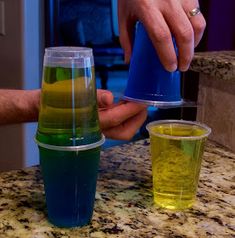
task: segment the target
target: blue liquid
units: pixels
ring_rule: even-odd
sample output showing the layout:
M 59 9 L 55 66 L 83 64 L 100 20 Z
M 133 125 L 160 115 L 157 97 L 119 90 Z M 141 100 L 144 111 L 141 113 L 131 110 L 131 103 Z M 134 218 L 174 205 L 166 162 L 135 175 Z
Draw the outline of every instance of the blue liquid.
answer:
M 49 150 L 44 148 L 39 147 L 40 151 L 40 162 L 42 170 L 44 182 L 47 203 L 48 215 L 50 222 L 59 227 L 68 227 L 83 226 L 89 223 L 92 217 L 95 197 L 97 176 L 100 154 L 100 147 L 86 151 L 74 152 Z

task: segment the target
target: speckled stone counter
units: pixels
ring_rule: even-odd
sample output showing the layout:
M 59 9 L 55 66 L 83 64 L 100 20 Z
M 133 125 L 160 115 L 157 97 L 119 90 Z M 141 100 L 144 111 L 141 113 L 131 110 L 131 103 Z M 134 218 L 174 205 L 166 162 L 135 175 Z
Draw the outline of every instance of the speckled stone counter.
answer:
M 235 51 L 219 51 L 217 52 L 199 52 L 195 53 L 190 69 L 193 71 L 199 72 L 208 75 L 215 77 L 218 79 L 225 80 L 231 80 L 235 82 Z
M 66 229 L 56 228 L 47 221 L 42 179 L 40 171 L 38 167 L 0 174 L 0 238 L 74 238 L 80 237 L 109 238 L 149 238 L 156 237 L 183 238 L 190 237 L 194 238 L 209 237 L 229 238 L 235 237 L 235 154 L 217 145 L 208 142 L 204 156 L 197 199 L 193 208 L 183 212 L 166 211 L 153 206 L 151 171 L 151 166 L 148 140 L 142 140 L 131 144 L 127 144 L 115 147 L 102 152 L 94 213 L 92 223 L 82 228 Z
M 234 134 L 235 128 L 235 51 L 220 51 L 218 52 L 205 52 L 195 53 L 195 55 L 191 65 L 191 70 L 199 73 L 198 107 L 197 110 L 197 121 L 203 122 L 211 127 L 213 132 L 210 138 L 235 152 L 235 138 Z

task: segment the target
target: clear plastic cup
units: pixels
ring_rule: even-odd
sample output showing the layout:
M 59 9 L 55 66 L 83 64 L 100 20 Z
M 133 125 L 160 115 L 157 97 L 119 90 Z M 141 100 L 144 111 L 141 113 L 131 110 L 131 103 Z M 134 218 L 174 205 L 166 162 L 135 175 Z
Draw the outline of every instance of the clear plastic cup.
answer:
M 152 164 L 153 186 L 154 201 L 156 205 L 165 208 L 175 210 L 181 210 L 189 208 L 193 205 L 196 195 L 198 184 L 203 152 L 204 152 L 204 146 L 207 138 L 211 132 L 211 129 L 207 126 L 201 123 L 181 120 L 161 120 L 159 121 L 151 122 L 146 127 L 149 132 L 150 140 Z
M 35 138 L 39 148 L 40 158 L 40 163 L 42 171 L 49 219 L 53 224 L 62 227 L 67 227 L 82 226 L 88 224 L 91 219 L 93 210 L 96 187 L 97 174 L 100 155 L 100 146 L 104 143 L 104 139 L 99 126 L 94 64 L 92 49 L 88 48 L 74 47 L 54 47 L 46 49 L 44 59 L 43 75 L 40 107 L 37 133 Z
M 40 154 L 40 163 L 43 177 L 46 199 L 48 215 L 48 218 L 51 223 L 59 227 L 72 227 L 88 225 L 92 218 L 95 198 L 97 177 L 100 157 L 100 147 L 104 142 L 104 137 L 99 141 L 92 144 L 80 146 L 57 146 L 45 144 L 37 141 Z
M 38 129 L 36 137 L 38 141 L 48 144 L 66 146 L 64 145 L 70 146 L 83 145 L 98 142 L 101 138 L 101 134 L 99 126 L 97 105 L 94 63 L 92 49 L 79 47 L 52 47 L 45 50 L 43 74 L 40 111 L 39 114 Z
M 168 107 L 180 106 L 183 102 L 181 95 L 180 71 L 170 72 L 166 71 L 161 63 L 154 47 L 142 23 L 138 22 L 137 26 L 134 43 L 133 52 L 130 63 L 129 76 L 126 88 L 124 94 L 124 99 L 131 101 L 138 102 L 150 105 L 162 107 Z M 173 42 L 175 46 L 175 43 L 173 38 Z

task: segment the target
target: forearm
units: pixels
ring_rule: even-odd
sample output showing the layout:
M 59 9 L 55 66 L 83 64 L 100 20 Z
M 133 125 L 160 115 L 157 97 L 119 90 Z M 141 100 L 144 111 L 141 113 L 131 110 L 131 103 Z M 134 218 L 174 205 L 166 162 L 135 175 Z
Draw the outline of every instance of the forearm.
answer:
M 4 89 L 0 90 L 0 125 L 16 123 L 25 122 L 32 122 L 37 120 L 38 118 L 39 101 L 40 97 L 40 90 L 11 90 Z

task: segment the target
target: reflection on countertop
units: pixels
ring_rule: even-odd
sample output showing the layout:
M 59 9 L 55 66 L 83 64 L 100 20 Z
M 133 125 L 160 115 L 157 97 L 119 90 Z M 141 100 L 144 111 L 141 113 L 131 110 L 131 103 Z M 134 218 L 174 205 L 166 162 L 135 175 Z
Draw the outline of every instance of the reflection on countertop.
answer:
M 168 237 L 226 237 L 235 237 L 235 154 L 216 144 L 208 142 L 205 151 L 196 203 L 193 208 L 183 212 L 167 211 L 154 207 L 152 194 L 151 165 L 149 151 L 149 139 L 113 147 L 102 152 L 99 177 L 97 187 L 95 208 L 92 223 L 85 227 L 73 229 L 61 229 L 49 224 L 46 218 L 46 212 L 41 174 L 39 167 L 34 167 L 23 170 L 9 172 L 0 174 L 0 238 L 7 238 L 32 238 L 44 238 L 53 237 L 60 238 L 93 237 L 97 238 L 106 237 L 110 238 L 114 237 L 123 238 L 133 237 L 137 238 Z

